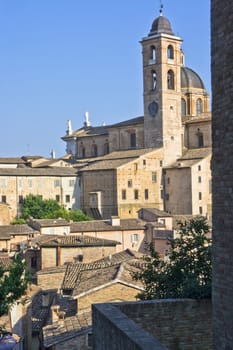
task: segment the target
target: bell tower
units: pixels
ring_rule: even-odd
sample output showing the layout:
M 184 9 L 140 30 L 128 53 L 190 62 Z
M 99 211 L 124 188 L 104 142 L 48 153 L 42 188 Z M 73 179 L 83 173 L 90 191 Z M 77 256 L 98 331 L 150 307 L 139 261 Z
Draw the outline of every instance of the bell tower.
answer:
M 162 7 L 161 5 L 159 17 L 154 20 L 148 36 L 142 39 L 143 71 L 144 120 L 144 140 L 146 148 L 163 148 L 164 152 L 164 165 L 170 164 L 181 155 L 182 149 L 182 131 L 181 108 L 181 67 L 183 64 L 183 54 L 181 48 L 182 39 L 173 34 L 169 20 L 163 16 Z

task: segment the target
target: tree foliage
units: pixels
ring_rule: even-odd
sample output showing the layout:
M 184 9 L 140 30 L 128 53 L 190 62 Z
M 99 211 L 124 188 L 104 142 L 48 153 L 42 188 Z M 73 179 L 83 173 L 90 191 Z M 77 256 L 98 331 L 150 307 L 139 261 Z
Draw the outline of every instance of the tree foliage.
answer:
M 82 221 L 91 220 L 91 218 L 87 216 L 80 210 L 67 210 L 62 206 L 59 205 L 56 200 L 50 199 L 42 199 L 41 196 L 37 195 L 30 194 L 24 198 L 22 209 L 22 219 L 26 220 L 30 217 L 33 217 L 35 219 L 53 219 L 62 218 L 68 221 L 72 220 L 73 221 Z
M 138 298 L 145 299 L 150 299 L 157 298 L 161 299 L 168 298 L 194 298 L 198 299 L 211 297 L 211 279 L 212 275 L 211 258 L 211 240 L 206 235 L 210 230 L 205 218 L 200 217 L 191 220 L 185 223 L 179 223 L 180 228 L 178 237 L 169 241 L 170 249 L 170 254 L 168 260 L 161 260 L 156 252 L 151 246 L 151 257 L 146 259 L 147 262 L 146 267 L 143 271 L 134 275 L 134 278 L 142 281 L 145 287 L 145 291 L 140 294 Z
M 15 301 L 19 299 L 25 292 L 30 281 L 30 276 L 26 269 L 26 265 L 19 255 L 16 255 L 13 260 L 12 264 L 10 266 L 7 270 L 0 267 L 0 316 L 1 316 L 7 313 L 9 309 L 9 307 L 13 305 Z

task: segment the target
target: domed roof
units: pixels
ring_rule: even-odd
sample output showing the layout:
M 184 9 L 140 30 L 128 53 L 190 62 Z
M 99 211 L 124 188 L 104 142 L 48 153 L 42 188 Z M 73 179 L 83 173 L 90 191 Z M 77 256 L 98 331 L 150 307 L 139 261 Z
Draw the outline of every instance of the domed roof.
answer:
M 150 36 L 162 33 L 173 35 L 175 34 L 172 31 L 170 22 L 167 18 L 162 15 L 162 12 L 161 12 L 159 17 L 154 20 L 152 24 L 152 26 L 150 32 L 148 36 Z
M 181 88 L 193 88 L 204 89 L 205 91 L 205 87 L 203 82 L 199 75 L 191 69 L 187 67 L 181 67 Z

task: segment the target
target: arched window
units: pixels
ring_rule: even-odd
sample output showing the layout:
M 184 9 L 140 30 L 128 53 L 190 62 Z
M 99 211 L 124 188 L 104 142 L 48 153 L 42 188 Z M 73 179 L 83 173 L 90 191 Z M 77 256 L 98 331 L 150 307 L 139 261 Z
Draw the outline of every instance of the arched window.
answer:
M 185 116 L 187 112 L 186 111 L 186 100 L 182 98 L 181 101 L 181 106 L 182 116 Z
M 199 132 L 197 134 L 197 138 L 198 148 L 202 148 L 204 145 L 204 140 L 203 133 Z
M 167 55 L 168 59 L 174 59 L 174 49 L 172 45 L 169 45 L 167 51 Z
M 151 46 L 151 53 L 150 58 L 154 64 L 155 62 L 156 64 L 156 48 L 153 46 Z
M 152 71 L 152 75 L 151 73 L 152 79 L 152 90 L 156 90 L 157 82 L 157 76 L 155 71 Z
M 169 70 L 167 76 L 167 88 L 170 89 L 174 90 L 174 72 L 171 70 Z
M 92 156 L 97 157 L 98 153 L 98 148 L 96 144 L 93 144 L 92 147 Z
M 199 99 L 197 99 L 196 104 L 196 114 L 199 115 L 202 113 L 202 101 L 199 97 Z

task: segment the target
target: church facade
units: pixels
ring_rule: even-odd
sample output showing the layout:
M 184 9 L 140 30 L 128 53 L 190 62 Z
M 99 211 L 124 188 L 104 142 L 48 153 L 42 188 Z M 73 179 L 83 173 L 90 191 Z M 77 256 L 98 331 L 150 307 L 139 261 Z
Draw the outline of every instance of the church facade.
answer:
M 62 137 L 66 144 L 66 150 L 80 170 L 80 175 L 81 209 L 88 213 L 92 210 L 100 217 L 106 218 L 112 215 L 117 215 L 127 218 L 136 216 L 140 207 L 157 208 L 175 214 L 205 215 L 210 218 L 211 208 L 211 173 L 210 169 L 211 153 L 211 115 L 209 107 L 209 96 L 202 80 L 196 72 L 185 66 L 185 58 L 181 47 L 182 39 L 174 34 L 169 21 L 160 10 L 160 14 L 153 22 L 149 35 L 141 40 L 143 69 L 143 89 L 144 115 L 112 125 L 91 126 L 87 112 L 83 128 L 73 131 L 69 120 L 66 135 Z

